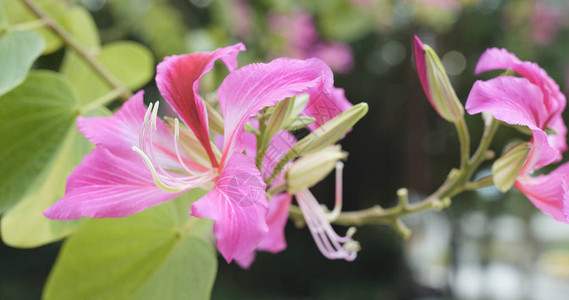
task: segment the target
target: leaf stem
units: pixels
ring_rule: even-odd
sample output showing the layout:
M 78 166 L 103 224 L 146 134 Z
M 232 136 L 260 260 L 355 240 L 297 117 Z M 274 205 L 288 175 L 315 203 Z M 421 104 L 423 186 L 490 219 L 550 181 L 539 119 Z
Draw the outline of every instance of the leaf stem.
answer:
M 121 91 L 117 89 L 111 91 L 99 98 L 89 103 L 81 108 L 81 112 L 82 114 L 92 109 L 99 107 L 104 106 L 109 103 L 113 100 L 120 96 Z
M 119 98 L 124 101 L 128 100 L 133 94 L 118 80 L 101 64 L 96 59 L 94 55 L 93 55 L 84 47 L 68 32 L 53 19 L 44 10 L 31 0 L 21 0 L 28 8 L 33 13 L 52 31 L 62 39 L 65 44 L 71 48 L 89 64 L 100 76 L 108 85 L 114 89 L 119 91 Z

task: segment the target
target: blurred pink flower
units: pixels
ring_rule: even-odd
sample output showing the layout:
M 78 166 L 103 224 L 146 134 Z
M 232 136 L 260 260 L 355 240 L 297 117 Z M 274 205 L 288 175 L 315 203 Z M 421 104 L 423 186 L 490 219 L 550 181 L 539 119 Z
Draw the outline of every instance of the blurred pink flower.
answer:
M 271 13 L 268 17 L 268 24 L 271 31 L 282 39 L 283 43 L 282 47 L 276 50 L 277 57 L 283 55 L 303 59 L 313 57 L 321 59 L 329 65 L 331 69 L 337 72 L 344 73 L 351 71 L 353 67 L 353 57 L 351 47 L 347 44 L 338 42 L 326 41 L 322 41 L 316 28 L 312 16 L 307 12 L 300 10 L 295 10 L 290 13 L 286 14 Z
M 535 1 L 532 6 L 530 17 L 531 29 L 531 37 L 534 42 L 541 45 L 550 45 L 555 39 L 561 26 L 567 24 L 567 15 L 564 11 L 563 8 L 558 5 L 554 5 L 546 1 Z
M 247 39 L 251 33 L 254 23 L 254 14 L 249 4 L 246 0 L 231 0 L 231 25 L 230 30 L 238 37 L 242 39 Z

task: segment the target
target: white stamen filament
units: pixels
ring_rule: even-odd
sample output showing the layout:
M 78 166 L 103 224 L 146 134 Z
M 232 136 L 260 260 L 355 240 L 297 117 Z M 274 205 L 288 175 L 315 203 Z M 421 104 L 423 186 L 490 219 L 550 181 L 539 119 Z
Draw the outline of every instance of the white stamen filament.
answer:
M 167 192 L 176 193 L 203 185 L 209 182 L 217 176 L 216 172 L 210 171 L 197 175 L 192 173 L 184 163 L 179 153 L 177 140 L 179 139 L 179 120 L 175 119 L 176 124 L 175 141 L 176 153 L 180 164 L 191 176 L 174 177 L 170 173 L 163 169 L 161 165 L 156 158 L 153 139 L 153 131 L 157 131 L 157 115 L 159 106 L 159 102 L 155 102 L 153 106 L 152 102 L 148 108 L 145 115 L 139 140 L 140 148 L 135 146 L 131 149 L 141 156 L 147 168 L 150 170 L 153 180 L 157 187 Z
M 156 101 L 152 110 L 149 122 L 146 123 L 146 129 L 145 127 L 146 134 L 143 138 L 145 143 L 141 145 L 144 152 L 149 154 L 150 161 L 151 161 L 156 171 L 158 171 L 161 175 L 166 177 L 172 180 L 176 179 L 163 169 L 156 158 L 153 145 L 154 145 L 153 138 L 153 130 L 157 132 L 156 121 L 159 104 L 158 100 Z
M 178 160 L 180 164 L 184 169 L 187 173 L 192 174 L 194 173 L 186 166 L 186 165 L 183 161 L 180 154 L 178 142 L 179 140 L 180 131 L 179 122 L 178 118 L 175 118 L 174 121 L 175 125 L 174 144 L 175 149 Z
M 335 195 L 335 202 L 333 210 L 327 215 L 328 221 L 331 222 L 335 221 L 339 216 L 341 212 L 342 208 L 342 204 L 343 182 L 342 178 L 343 176 L 343 169 L 344 165 L 342 161 L 338 161 L 335 166 L 336 175 L 335 180 L 336 178 Z
M 353 261 L 358 254 L 354 251 L 355 247 L 344 247 L 345 243 L 354 242 L 350 236 L 340 237 L 334 230 L 328 221 L 326 215 L 314 197 L 308 189 L 306 189 L 299 192 L 295 195 L 308 227 L 320 252 L 326 257 L 330 259 L 344 259 L 348 261 Z M 353 230 L 348 231 L 353 234 Z
M 176 193 L 202 185 L 208 182 L 217 175 L 212 172 L 208 172 L 199 176 L 195 176 L 184 178 L 183 182 L 186 184 L 180 186 L 181 178 L 174 180 L 174 184 L 171 182 L 167 182 L 169 178 L 161 178 L 160 174 L 157 173 L 155 168 L 150 159 L 142 150 L 135 146 L 131 149 L 136 152 L 143 158 L 144 162 L 147 167 L 151 172 L 154 182 L 159 188 L 167 192 Z
M 145 114 L 143 121 L 142 127 L 142 131 L 140 135 L 139 136 L 139 146 L 143 148 L 144 148 L 143 143 L 144 145 L 144 138 L 146 135 L 147 128 L 148 118 L 151 112 L 153 107 L 153 103 L 150 103 Z

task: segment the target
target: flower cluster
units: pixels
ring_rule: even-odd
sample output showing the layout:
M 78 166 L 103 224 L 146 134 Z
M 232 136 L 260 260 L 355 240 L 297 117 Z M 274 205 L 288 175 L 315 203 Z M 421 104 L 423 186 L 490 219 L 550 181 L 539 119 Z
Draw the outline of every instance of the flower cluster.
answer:
M 366 104 L 354 106 L 347 101 L 342 90 L 334 87 L 332 70 L 319 59 L 302 60 L 285 58 L 278 58 L 267 64 L 251 64 L 238 69 L 237 54 L 246 49 L 241 43 L 214 51 L 167 57 L 157 67 L 156 83 L 162 96 L 176 114 L 176 118 L 158 117 L 158 102 L 145 107 L 141 90 L 110 117 L 78 118 L 78 128 L 96 147 L 69 176 L 65 196 L 44 212 L 49 218 L 65 220 L 87 216 L 97 218 L 124 217 L 170 200 L 191 189 L 200 188 L 210 191 L 191 205 L 190 216 L 214 220 L 214 233 L 217 239 L 217 248 L 227 261 L 237 260 L 243 267 L 251 264 L 255 249 L 276 252 L 282 250 L 286 245 L 283 232 L 293 194 L 295 195 L 318 246 L 327 257 L 351 260 L 355 257 L 357 248 L 351 238 L 338 236 L 331 227 L 326 214 L 305 185 L 291 193 L 278 163 L 285 157 L 291 158 L 306 154 L 330 158 L 326 161 L 333 164 L 346 156 L 326 156 L 327 147 L 346 133 L 353 124 L 367 112 Z M 231 72 L 219 87 L 217 94 L 222 118 L 215 119 L 223 125 L 211 126 L 215 114 L 198 93 L 201 77 L 212 69 L 216 60 L 221 60 Z M 286 129 L 299 120 L 309 120 L 314 143 L 300 151 L 296 140 Z M 271 195 L 266 190 L 284 182 L 285 187 Z M 339 132 L 322 134 L 323 143 L 316 133 L 325 129 Z M 337 126 L 324 127 L 329 121 Z M 305 95 L 305 101 L 295 101 Z M 297 156 L 287 156 L 292 150 Z

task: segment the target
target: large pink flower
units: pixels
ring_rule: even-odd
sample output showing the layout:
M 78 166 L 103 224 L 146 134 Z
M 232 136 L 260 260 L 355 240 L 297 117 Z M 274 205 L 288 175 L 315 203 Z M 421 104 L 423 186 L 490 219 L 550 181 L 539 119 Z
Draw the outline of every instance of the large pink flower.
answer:
M 269 229 L 266 220 L 268 206 L 265 194 L 265 184 L 252 159 L 243 153 L 245 147 L 242 141 L 245 123 L 262 109 L 286 98 L 330 85 L 331 71 L 322 61 L 316 59 L 302 60 L 279 58 L 267 64 L 252 64 L 237 70 L 237 53 L 245 49 L 242 43 L 210 52 L 167 57 L 157 68 L 156 81 L 161 94 L 182 120 L 164 121 L 157 117 L 157 103 L 145 109 L 140 91 L 112 116 L 105 118 L 78 118 L 79 130 L 98 147 L 85 158 L 69 177 L 65 196 L 46 211 L 44 215 L 56 219 L 73 219 L 85 216 L 100 218 L 126 216 L 172 199 L 185 191 L 198 187 L 211 188 L 210 192 L 192 204 L 190 215 L 213 219 L 218 249 L 228 262 L 235 258 L 247 257 L 265 237 Z M 224 120 L 223 148 L 219 150 L 210 140 L 206 108 L 198 92 L 200 78 L 211 69 L 218 58 L 232 71 L 219 87 L 218 96 Z
M 467 100 L 465 108 L 471 114 L 487 111 L 495 118 L 510 124 L 527 126 L 533 133 L 530 143 L 530 152 L 516 179 L 515 185 L 521 191 L 541 210 L 552 215 L 557 220 L 569 223 L 565 212 L 569 202 L 565 191 L 567 186 L 565 182 L 569 169 L 566 163 L 549 174 L 532 177 L 531 173 L 542 167 L 561 160 L 561 153 L 567 149 L 566 138 L 567 129 L 563 121 L 561 114 L 566 105 L 566 99 L 560 91 L 558 86 L 547 74 L 544 70 L 534 63 L 521 61 L 514 55 L 503 49 L 492 48 L 486 51 L 480 59 L 476 67 L 477 74 L 491 70 L 502 69 L 510 69 L 523 77 L 503 76 L 485 81 L 477 81 L 474 85 Z

